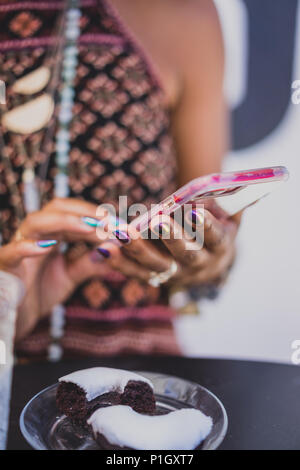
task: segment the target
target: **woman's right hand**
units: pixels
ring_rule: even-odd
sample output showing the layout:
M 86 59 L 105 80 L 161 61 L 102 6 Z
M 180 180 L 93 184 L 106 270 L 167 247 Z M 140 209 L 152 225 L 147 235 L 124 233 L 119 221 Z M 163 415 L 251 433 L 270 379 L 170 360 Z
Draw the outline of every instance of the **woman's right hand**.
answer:
M 20 339 L 32 330 L 40 318 L 49 313 L 54 305 L 61 303 L 69 297 L 78 285 L 87 279 L 98 274 L 104 268 L 98 263 L 93 263 L 89 252 L 84 253 L 81 257 L 72 262 L 68 262 L 58 248 L 59 242 L 85 241 L 95 244 L 99 243 L 95 226 L 97 222 L 95 216 L 97 207 L 85 201 L 65 198 L 67 199 L 54 199 L 41 210 L 28 215 L 21 224 L 11 242 L 0 248 L 0 269 L 18 276 L 23 281 L 25 288 L 25 295 L 18 310 L 16 333 L 16 339 Z

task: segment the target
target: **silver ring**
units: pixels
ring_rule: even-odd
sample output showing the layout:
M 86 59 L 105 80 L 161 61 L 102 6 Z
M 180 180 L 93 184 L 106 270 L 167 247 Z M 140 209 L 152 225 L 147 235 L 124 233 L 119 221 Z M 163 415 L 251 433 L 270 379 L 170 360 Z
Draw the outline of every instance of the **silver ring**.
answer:
M 159 287 L 160 285 L 165 283 L 177 273 L 178 267 L 177 263 L 173 260 L 171 264 L 169 269 L 163 272 L 159 273 L 154 271 L 150 273 L 150 278 L 148 282 L 151 286 L 155 287 Z

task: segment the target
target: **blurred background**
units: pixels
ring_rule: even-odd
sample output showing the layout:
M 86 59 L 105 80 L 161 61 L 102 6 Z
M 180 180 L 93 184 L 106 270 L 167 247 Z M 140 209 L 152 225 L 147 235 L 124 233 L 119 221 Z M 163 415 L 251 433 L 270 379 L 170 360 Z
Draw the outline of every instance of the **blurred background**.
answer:
M 300 339 L 300 252 L 299 248 L 300 234 L 300 220 L 298 204 L 300 200 L 300 106 L 291 102 L 293 80 L 300 80 L 300 5 L 298 0 L 215 0 L 222 25 L 226 51 L 226 75 L 224 87 L 232 112 L 232 150 L 226 157 L 224 169 L 228 170 L 277 165 L 286 165 L 290 172 L 290 180 L 254 207 L 248 209 L 244 217 L 238 240 L 238 257 L 227 284 L 216 301 L 200 301 L 200 316 L 183 316 L 176 322 L 179 339 L 187 355 L 268 360 L 290 363 L 292 351 L 291 345 L 294 340 Z

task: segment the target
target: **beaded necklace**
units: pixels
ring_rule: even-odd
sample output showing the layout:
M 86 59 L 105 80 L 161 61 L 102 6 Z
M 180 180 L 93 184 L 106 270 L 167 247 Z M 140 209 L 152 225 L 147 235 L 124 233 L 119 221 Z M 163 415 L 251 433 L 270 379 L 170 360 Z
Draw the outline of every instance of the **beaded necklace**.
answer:
M 54 181 L 54 192 L 56 197 L 64 198 L 69 196 L 68 171 L 70 144 L 70 126 L 73 116 L 74 94 L 74 81 L 76 74 L 76 69 L 78 62 L 78 39 L 80 35 L 80 22 L 81 12 L 78 6 L 78 0 L 69 0 L 66 12 L 65 39 L 65 45 L 63 53 L 62 74 L 63 85 L 60 97 L 60 109 L 58 117 L 58 125 L 56 137 L 56 162 L 57 172 Z M 64 326 L 65 310 L 63 305 L 58 305 L 53 308 L 50 321 L 50 333 L 52 340 L 48 350 L 48 359 L 53 361 L 61 359 L 62 354 L 62 349 L 60 345 L 60 341 L 64 332 Z

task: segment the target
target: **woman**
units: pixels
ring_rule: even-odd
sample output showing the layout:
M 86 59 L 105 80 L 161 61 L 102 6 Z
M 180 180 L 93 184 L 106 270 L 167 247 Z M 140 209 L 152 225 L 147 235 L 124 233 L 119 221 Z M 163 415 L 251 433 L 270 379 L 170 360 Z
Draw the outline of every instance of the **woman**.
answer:
M 130 240 L 126 234 L 119 234 L 120 244 L 105 241 L 100 247 L 95 225 L 97 204 L 106 203 L 117 204 L 118 196 L 127 195 L 129 204 L 140 201 L 148 206 L 156 203 L 193 178 L 220 170 L 222 157 L 227 147 L 227 117 L 222 90 L 224 61 L 221 34 L 216 12 L 212 0 L 152 0 L 82 0 L 75 11 L 69 3 L 64 14 L 65 2 L 30 2 L 26 8 L 19 1 L 1 1 L 0 6 L 0 27 L 1 77 L 7 85 L 7 109 L 18 108 L 16 114 L 3 113 L 2 126 L 3 141 L 0 174 L 3 245 L 0 249 L 0 268 L 23 279 L 26 293 L 18 310 L 16 337 L 17 352 L 23 356 L 44 356 L 58 351 L 58 344 L 65 353 L 104 355 L 125 352 L 154 353 L 179 353 L 171 324 L 175 313 L 168 305 L 168 289 L 171 284 L 186 286 L 214 284 L 226 273 L 234 258 L 234 242 L 239 219 L 221 220 L 206 209 L 204 227 L 205 245 L 202 250 L 186 250 L 186 240 L 174 240 L 175 225 L 163 226 L 171 238 L 162 240 L 165 247 L 164 254 L 147 240 Z M 168 282 L 153 288 L 153 273 L 168 273 L 176 261 L 176 271 Z M 35 185 L 40 188 L 40 209 L 28 214 L 36 204 Z M 51 105 L 58 87 L 60 96 L 52 119 Z M 30 86 L 20 79 L 38 71 Z M 47 88 L 35 90 L 33 84 L 44 80 Z M 194 212 L 189 220 L 195 223 L 202 216 Z M 59 242 L 69 243 L 66 251 L 57 248 Z M 63 15 L 68 15 L 63 27 L 59 26 Z M 63 61 L 63 69 L 58 71 L 59 56 Z M 50 70 L 52 78 L 40 78 Z M 23 95 L 23 101 L 15 103 L 17 95 Z

